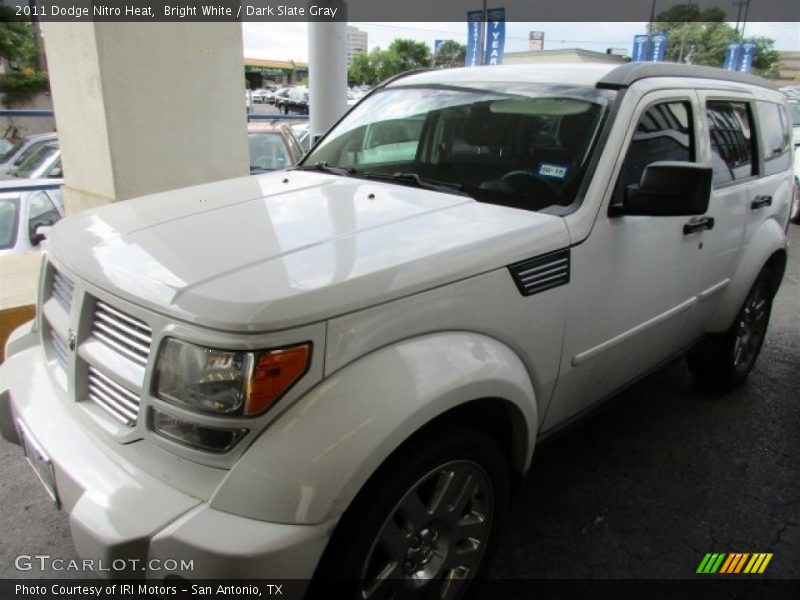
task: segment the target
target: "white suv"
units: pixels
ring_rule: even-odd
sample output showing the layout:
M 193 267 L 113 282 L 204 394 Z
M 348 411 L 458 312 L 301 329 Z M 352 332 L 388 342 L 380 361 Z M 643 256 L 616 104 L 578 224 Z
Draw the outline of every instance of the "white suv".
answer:
M 344 578 L 356 598 L 390 597 L 390 591 L 466 584 L 485 569 L 515 482 L 528 470 L 536 442 L 673 357 L 689 352 L 691 371 L 720 387 L 742 384 L 757 358 L 786 261 L 793 151 L 784 98 L 757 78 L 699 66 L 635 64 L 514 66 L 429 71 L 396 78 L 372 92 L 341 120 L 294 170 L 172 191 L 68 217 L 54 227 L 41 283 L 37 320 L 13 334 L 0 375 L 0 420 L 4 437 L 22 444 L 54 499 L 68 512 L 77 551 L 102 561 L 191 558 L 194 569 L 173 572 L 181 577 Z

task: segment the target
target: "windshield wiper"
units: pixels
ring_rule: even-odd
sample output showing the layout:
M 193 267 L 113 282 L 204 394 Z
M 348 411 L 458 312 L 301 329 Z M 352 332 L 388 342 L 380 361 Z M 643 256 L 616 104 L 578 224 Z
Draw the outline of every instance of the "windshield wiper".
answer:
M 419 188 L 448 193 L 455 193 L 460 195 L 469 196 L 469 194 L 463 191 L 464 187 L 462 184 L 434 180 L 420 177 L 417 173 L 411 172 L 398 172 L 393 174 L 381 173 L 363 172 L 358 175 L 365 178 L 404 183 L 409 183 Z
M 324 161 L 318 161 L 312 166 L 303 165 L 296 167 L 296 170 L 307 171 L 320 171 L 335 175 L 348 176 L 355 174 L 356 170 L 352 168 L 341 167 L 333 165 L 329 165 Z

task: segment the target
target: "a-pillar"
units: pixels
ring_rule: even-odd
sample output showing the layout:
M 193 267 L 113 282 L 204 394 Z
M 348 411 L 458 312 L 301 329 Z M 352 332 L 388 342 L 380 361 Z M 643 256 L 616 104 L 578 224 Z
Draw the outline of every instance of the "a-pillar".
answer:
M 161 191 L 249 174 L 242 35 L 239 23 L 48 23 L 45 27 L 46 50 L 65 181 L 65 200 L 69 212 Z

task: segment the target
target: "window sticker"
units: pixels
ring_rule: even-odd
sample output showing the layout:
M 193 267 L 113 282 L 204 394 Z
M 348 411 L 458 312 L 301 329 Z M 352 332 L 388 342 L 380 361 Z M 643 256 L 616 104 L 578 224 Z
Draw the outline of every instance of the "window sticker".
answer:
M 538 176 L 559 179 L 565 179 L 569 166 L 550 163 L 540 163 L 537 170 Z

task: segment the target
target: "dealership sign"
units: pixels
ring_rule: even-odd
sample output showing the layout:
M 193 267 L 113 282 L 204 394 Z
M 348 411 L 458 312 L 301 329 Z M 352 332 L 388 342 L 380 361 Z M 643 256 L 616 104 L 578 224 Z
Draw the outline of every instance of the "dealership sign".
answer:
M 505 8 L 489 9 L 485 15 L 483 10 L 467 11 L 468 38 L 467 49 L 465 59 L 465 66 L 492 65 L 502 64 L 503 60 L 505 40 Z M 484 19 L 488 17 L 488 24 Z

